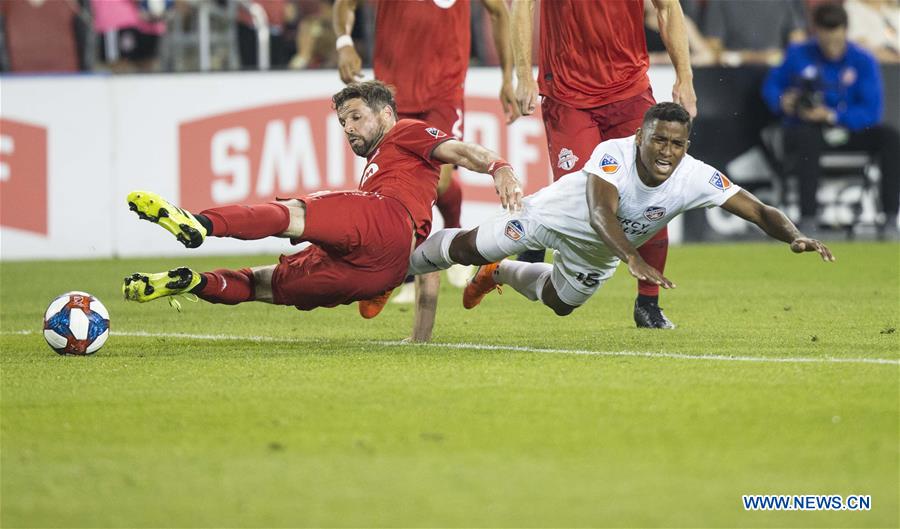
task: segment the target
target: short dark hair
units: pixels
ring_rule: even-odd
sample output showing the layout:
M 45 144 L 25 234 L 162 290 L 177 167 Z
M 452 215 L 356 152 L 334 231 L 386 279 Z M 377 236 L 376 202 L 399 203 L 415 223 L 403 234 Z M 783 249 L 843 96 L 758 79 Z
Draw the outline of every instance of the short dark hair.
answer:
M 687 111 L 682 105 L 672 102 L 663 102 L 653 106 L 645 112 L 642 122 L 642 128 L 646 128 L 649 123 L 655 120 L 664 121 L 684 123 L 689 133 L 691 131 L 692 123 L 691 117 Z
M 335 94 L 332 98 L 334 109 L 337 110 L 348 101 L 352 99 L 359 98 L 363 100 L 371 109 L 377 112 L 381 110 L 386 106 L 390 106 L 395 116 L 397 115 L 397 111 L 392 88 L 378 80 L 367 81 L 350 83 L 339 92 Z
M 846 10 L 841 4 L 828 2 L 821 4 L 815 8 L 812 19 L 815 27 L 831 30 L 841 27 L 848 27 L 848 16 Z

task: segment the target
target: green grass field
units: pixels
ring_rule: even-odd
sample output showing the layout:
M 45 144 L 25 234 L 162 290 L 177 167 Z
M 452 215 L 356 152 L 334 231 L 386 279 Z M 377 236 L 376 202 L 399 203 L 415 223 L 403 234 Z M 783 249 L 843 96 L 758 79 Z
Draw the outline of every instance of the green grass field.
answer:
M 795 256 L 778 243 L 672 247 L 668 274 L 679 286 L 661 301 L 678 330 L 640 331 L 630 321 L 635 285 L 623 269 L 586 306 L 564 319 L 510 291 L 488 297 L 477 310 L 463 311 L 458 290 L 443 288 L 433 346 L 397 344 L 409 331 L 413 311 L 392 304 L 374 321 L 361 320 L 354 306 L 305 312 L 253 303 L 234 307 L 187 303 L 181 314 L 164 302 L 128 305 L 120 299 L 120 278 L 133 271 L 159 271 L 183 264 L 202 269 L 270 263 L 273 257 L 3 263 L 0 267 L 0 303 L 2 390 L 0 453 L 3 527 L 578 526 L 891 527 L 900 526 L 900 364 L 900 246 L 893 244 L 833 244 L 838 263 L 825 264 L 814 255 Z M 59 357 L 46 346 L 40 332 L 43 311 L 53 296 L 75 288 L 96 294 L 110 309 L 113 336 L 94 357 Z M 743 494 L 871 494 L 870 512 L 746 512 L 740 499 Z

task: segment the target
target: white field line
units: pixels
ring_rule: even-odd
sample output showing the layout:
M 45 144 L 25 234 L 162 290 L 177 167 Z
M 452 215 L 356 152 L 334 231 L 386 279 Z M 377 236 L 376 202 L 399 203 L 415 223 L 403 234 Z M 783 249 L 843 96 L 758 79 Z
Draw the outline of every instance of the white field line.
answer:
M 900 365 L 900 359 L 865 358 L 805 357 L 783 357 L 704 355 L 694 355 L 677 353 L 626 351 L 602 351 L 571 349 L 539 348 L 523 346 L 512 346 L 462 343 L 438 343 L 418 344 L 401 341 L 363 341 L 364 344 L 398 347 L 442 348 L 468 350 L 523 352 L 545 354 L 560 354 L 615 357 L 658 358 L 682 360 L 740 362 L 842 364 L 867 364 Z M 113 331 L 111 336 L 162 338 L 171 338 L 193 340 L 222 341 L 247 341 L 261 343 L 297 343 L 298 339 L 260 336 L 220 335 L 178 333 L 154 333 L 139 331 Z M 0 334 L 29 335 L 40 333 L 30 330 L 1 332 Z

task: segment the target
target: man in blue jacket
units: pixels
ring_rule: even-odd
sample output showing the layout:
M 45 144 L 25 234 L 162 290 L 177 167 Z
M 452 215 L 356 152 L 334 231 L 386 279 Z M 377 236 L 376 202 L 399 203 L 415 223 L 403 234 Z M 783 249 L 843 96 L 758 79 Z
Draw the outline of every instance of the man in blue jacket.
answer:
M 878 159 L 881 172 L 881 201 L 886 218 L 885 235 L 897 239 L 897 216 L 900 199 L 900 135 L 892 127 L 880 123 L 883 110 L 883 88 L 878 64 L 871 54 L 847 40 L 847 14 L 841 4 L 821 4 L 813 13 L 814 39 L 788 48 L 784 62 L 771 70 L 763 86 L 763 96 L 772 111 L 784 117 L 784 135 L 787 169 L 799 178 L 801 229 L 815 228 L 817 204 L 816 194 L 820 169 L 819 158 L 824 151 L 842 150 L 865 151 Z

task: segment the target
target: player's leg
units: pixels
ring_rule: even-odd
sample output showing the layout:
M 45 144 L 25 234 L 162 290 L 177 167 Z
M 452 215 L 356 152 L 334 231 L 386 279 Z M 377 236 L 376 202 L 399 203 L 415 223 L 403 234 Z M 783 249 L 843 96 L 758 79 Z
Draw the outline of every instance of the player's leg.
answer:
M 585 303 L 602 284 L 611 276 L 615 269 L 615 263 L 608 266 L 596 266 L 553 234 L 547 234 L 545 243 L 549 246 L 555 245 L 562 249 L 554 251 L 553 264 L 545 263 L 531 263 L 507 260 L 481 268 L 467 290 L 463 305 L 467 308 L 472 308 L 479 303 L 485 294 L 502 285 L 507 285 L 531 301 L 540 301 L 560 316 L 566 316 Z
M 485 296 L 503 284 L 507 284 L 533 301 L 539 299 L 544 284 L 549 276 L 552 265 L 545 263 L 530 263 L 503 259 L 509 255 L 514 255 L 528 249 L 543 249 L 547 247 L 540 238 L 542 232 L 546 232 L 524 213 L 512 219 L 506 214 L 484 224 L 477 229 L 457 237 L 450 248 L 450 255 L 456 261 L 463 261 L 481 265 L 466 287 L 463 294 L 463 306 L 467 309 L 475 308 Z
M 608 139 L 632 136 L 641 125 L 645 111 L 655 104 L 652 94 L 652 89 L 648 90 L 631 98 L 602 107 L 595 116 L 601 125 L 601 131 L 604 139 Z M 654 328 L 671 329 L 676 327 L 664 314 L 659 306 L 659 286 L 654 283 L 638 280 L 638 294 L 635 302 L 633 316 L 637 326 L 643 328 Z M 661 272 L 664 272 L 667 259 L 668 243 L 668 228 L 664 228 L 639 248 L 638 252 L 646 262 Z
M 541 105 L 542 117 L 546 132 L 548 152 L 554 181 L 571 172 L 580 170 L 589 159 L 593 150 L 601 140 L 601 135 L 590 111 L 573 108 L 545 96 Z M 543 250 L 525 252 L 519 256 L 519 260 L 529 262 L 543 262 L 546 254 Z
M 155 193 L 144 191 L 130 192 L 127 198 L 129 208 L 141 218 L 159 225 L 171 233 L 188 248 L 195 248 L 201 245 L 207 236 L 230 237 L 247 240 L 258 239 L 270 236 L 299 237 L 304 233 L 305 217 L 305 207 L 302 202 L 294 200 L 245 206 L 241 205 L 232 205 L 207 209 L 199 213 L 192 213 L 177 206 Z
M 165 272 L 149 274 L 145 273 L 136 273 L 126 277 L 123 286 L 123 294 L 127 301 L 147 302 L 163 297 L 185 294 L 196 294 L 199 298 L 212 303 L 233 305 L 253 300 L 271 302 L 271 278 L 275 265 L 253 268 L 244 268 L 236 270 L 220 269 L 202 273 L 196 272 L 186 267 L 182 267 Z

